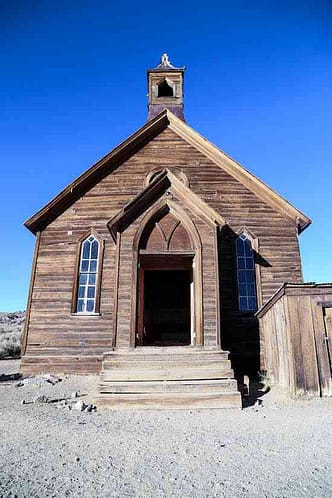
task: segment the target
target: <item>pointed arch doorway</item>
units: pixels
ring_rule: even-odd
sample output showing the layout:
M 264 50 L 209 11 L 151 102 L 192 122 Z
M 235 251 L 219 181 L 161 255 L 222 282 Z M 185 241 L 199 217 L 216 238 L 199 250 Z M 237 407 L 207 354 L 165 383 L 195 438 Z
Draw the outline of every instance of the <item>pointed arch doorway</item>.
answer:
M 138 249 L 138 293 L 136 346 L 186 346 L 195 344 L 195 317 L 196 313 L 195 292 L 195 263 L 196 253 L 193 241 L 184 222 L 180 219 L 165 206 L 147 222 L 140 238 Z

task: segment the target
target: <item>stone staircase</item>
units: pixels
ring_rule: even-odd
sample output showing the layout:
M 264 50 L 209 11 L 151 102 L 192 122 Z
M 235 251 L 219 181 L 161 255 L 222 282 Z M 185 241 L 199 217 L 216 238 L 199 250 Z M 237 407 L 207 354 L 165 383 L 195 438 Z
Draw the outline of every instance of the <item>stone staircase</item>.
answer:
M 96 399 L 96 404 L 106 406 L 112 409 L 182 409 L 205 408 L 241 408 L 241 398 L 227 352 L 213 349 L 186 347 L 142 347 L 133 349 L 118 349 L 104 354 L 103 363 L 103 368 L 100 374 L 99 393 Z

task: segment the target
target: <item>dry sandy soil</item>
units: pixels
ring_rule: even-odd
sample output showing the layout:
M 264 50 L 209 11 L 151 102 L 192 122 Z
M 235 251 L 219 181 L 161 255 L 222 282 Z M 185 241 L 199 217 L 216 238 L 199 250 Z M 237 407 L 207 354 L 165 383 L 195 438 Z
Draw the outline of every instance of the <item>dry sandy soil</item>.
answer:
M 331 408 L 332 399 L 288 400 L 274 390 L 263 397 L 263 405 L 240 410 L 160 411 L 130 411 L 114 412 L 106 410 L 88 413 L 60 408 L 57 403 L 43 404 L 21 404 L 21 400 L 30 401 L 39 393 L 55 399 L 79 389 L 93 396 L 97 383 L 97 377 L 68 376 L 55 385 L 16 387 L 17 381 L 9 381 L 2 375 L 0 385 L 0 442 L 1 450 L 0 473 L 0 497 L 123 497 L 290 497 L 332 497 L 331 443 L 332 439 Z M 0 364 L 0 375 L 18 372 L 19 362 L 2 360 Z

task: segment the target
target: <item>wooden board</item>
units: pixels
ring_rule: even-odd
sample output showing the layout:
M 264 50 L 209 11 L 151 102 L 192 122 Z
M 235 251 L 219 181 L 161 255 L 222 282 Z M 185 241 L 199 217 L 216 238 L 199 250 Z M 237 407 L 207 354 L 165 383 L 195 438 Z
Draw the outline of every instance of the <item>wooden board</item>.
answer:
M 286 284 L 282 293 L 274 300 L 259 314 L 264 342 L 265 360 L 268 373 L 273 381 L 285 388 L 293 395 L 328 396 L 332 394 L 331 353 L 330 347 L 332 314 L 330 305 L 332 296 L 332 285 L 323 284 L 303 285 Z

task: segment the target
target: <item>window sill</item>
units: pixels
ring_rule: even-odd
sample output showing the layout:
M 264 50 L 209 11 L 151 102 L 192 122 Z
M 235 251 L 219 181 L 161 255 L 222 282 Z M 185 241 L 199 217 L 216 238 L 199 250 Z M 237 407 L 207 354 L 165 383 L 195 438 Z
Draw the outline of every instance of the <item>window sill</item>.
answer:
M 72 315 L 70 316 L 77 317 L 86 317 L 93 316 L 91 317 L 101 316 L 101 313 L 83 312 L 75 312 L 70 314 Z

